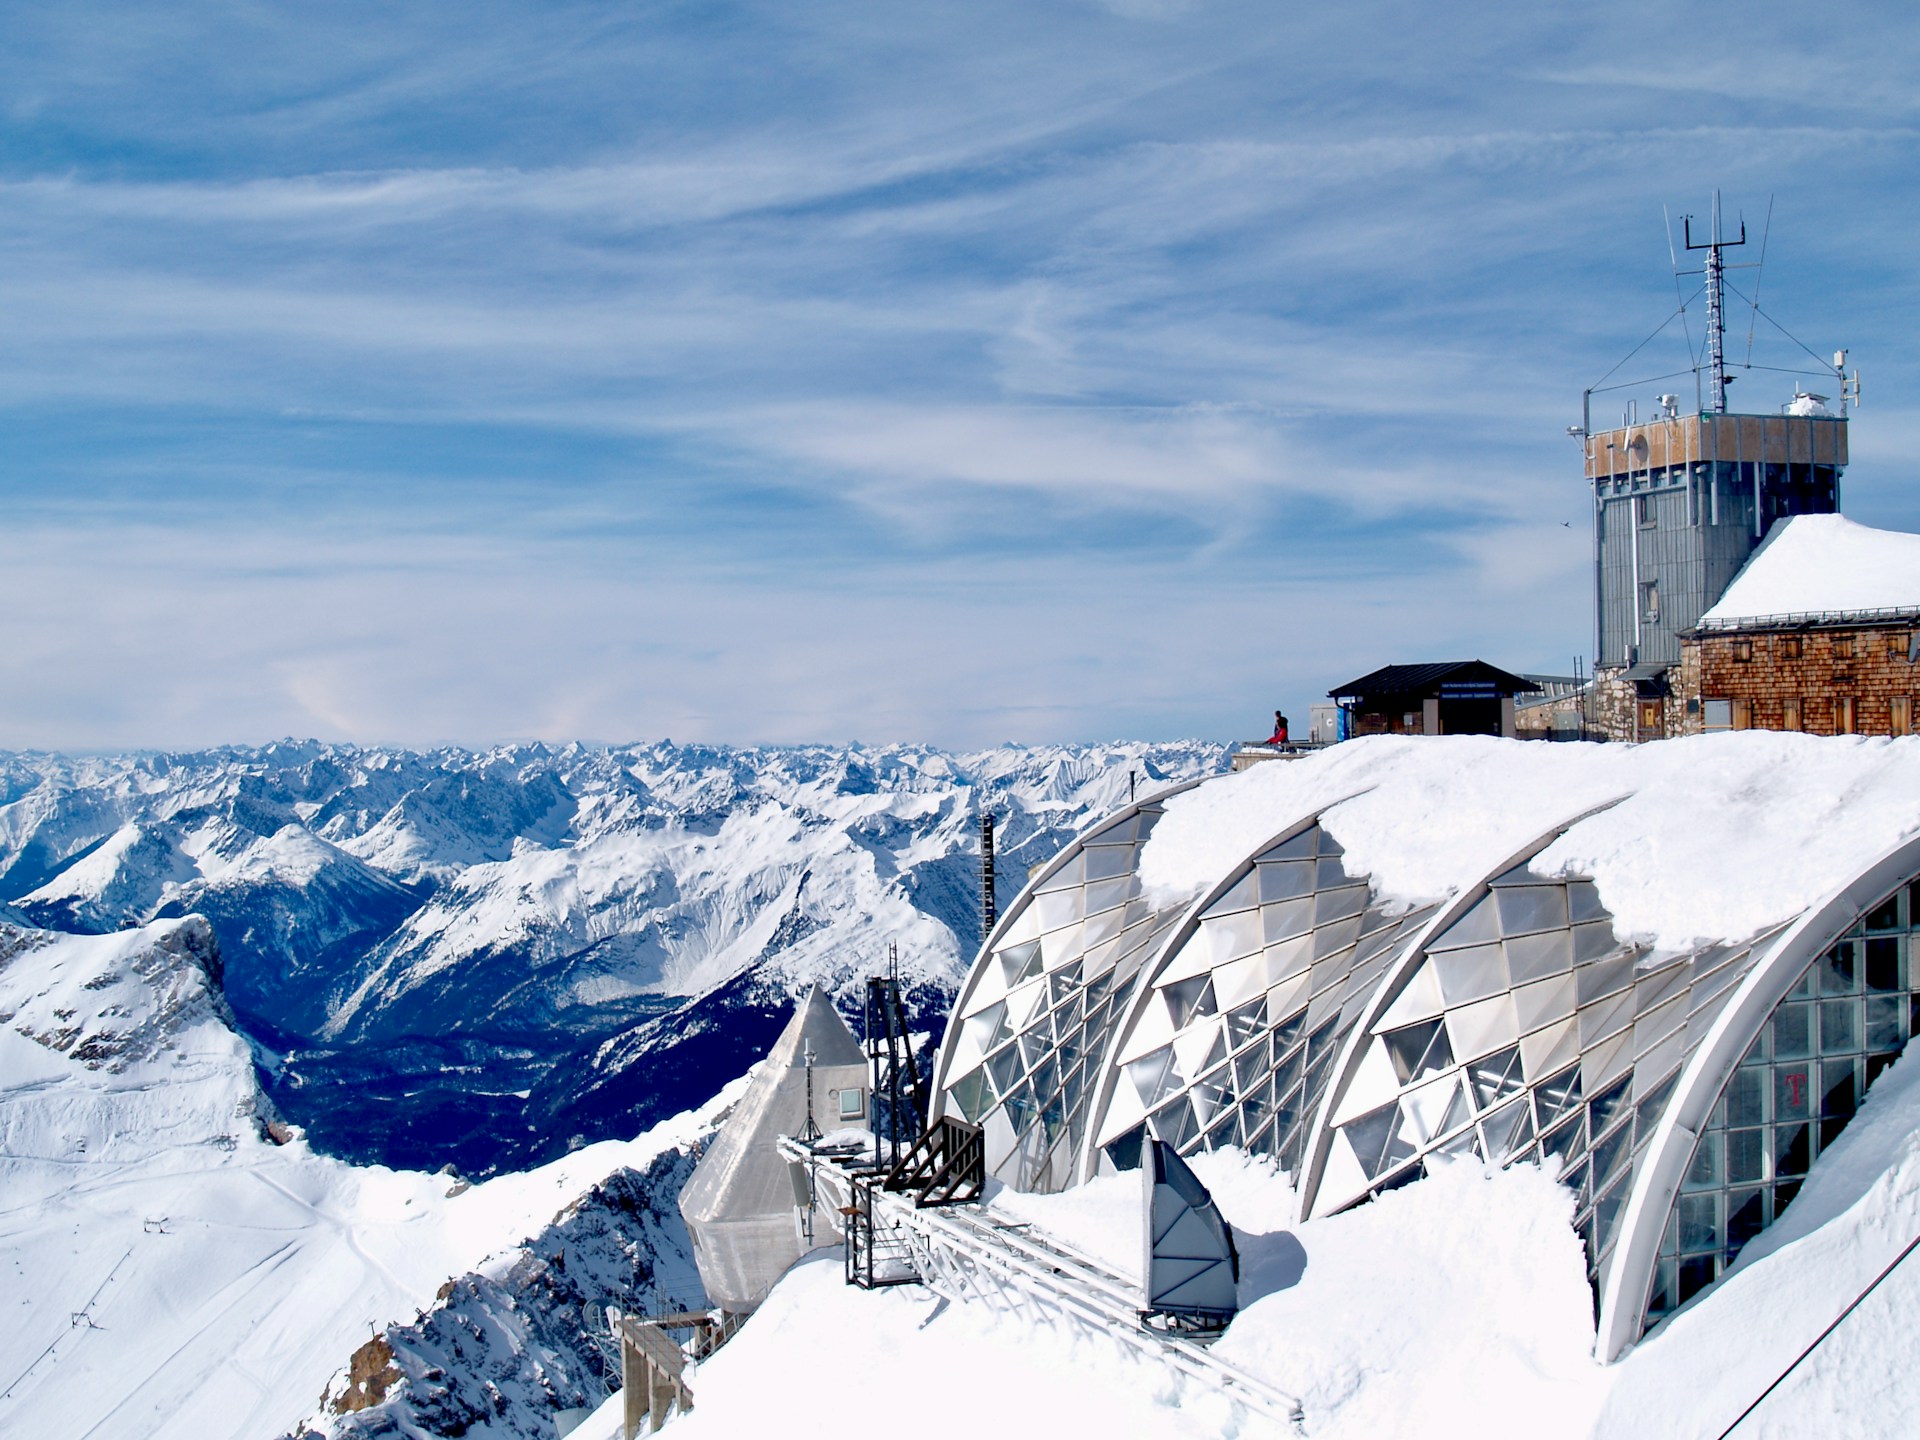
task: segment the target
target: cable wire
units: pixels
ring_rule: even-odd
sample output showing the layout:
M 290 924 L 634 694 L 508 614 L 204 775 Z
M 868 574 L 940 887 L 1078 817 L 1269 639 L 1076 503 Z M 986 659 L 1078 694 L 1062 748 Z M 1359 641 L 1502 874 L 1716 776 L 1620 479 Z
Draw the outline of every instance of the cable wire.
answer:
M 1667 316 L 1658 327 L 1600 378 L 1591 389 L 1598 390 L 1603 383 L 1629 360 L 1660 334 L 1677 317 L 1685 315 L 1685 307 L 1684 302 L 1681 307 Z
M 1716 1439 L 1725 1440 L 1776 1390 L 1811 1353 L 1833 1333 L 1884 1280 L 1920 1246 L 1920 1236 L 1916 1236 L 1875 1278 L 1791 1363 Z

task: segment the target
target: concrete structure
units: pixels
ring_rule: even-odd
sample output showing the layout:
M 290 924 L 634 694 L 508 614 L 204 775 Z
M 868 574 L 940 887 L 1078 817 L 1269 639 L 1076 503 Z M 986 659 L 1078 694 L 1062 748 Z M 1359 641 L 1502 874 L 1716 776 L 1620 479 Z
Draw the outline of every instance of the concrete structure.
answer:
M 800 1005 L 758 1071 L 747 1092 L 714 1139 L 682 1191 L 679 1205 L 693 1243 L 696 1262 L 710 1301 L 730 1313 L 755 1310 L 781 1275 L 809 1249 L 799 1225 L 790 1168 L 775 1150 L 780 1135 L 801 1135 L 807 1118 L 808 1051 L 813 1057 L 814 1114 L 822 1130 L 866 1123 L 868 1071 L 861 1046 L 817 985 Z M 836 1243 L 839 1233 L 823 1231 L 815 1237 L 819 1244 Z
M 1567 816 L 1444 901 L 1411 905 L 1379 895 L 1314 814 L 1274 814 L 1271 835 L 1194 896 L 1155 894 L 1142 884 L 1139 859 L 1169 799 L 1199 784 L 1244 784 L 1228 776 L 1147 797 L 1088 830 L 1035 876 L 992 933 L 957 999 L 936 1074 L 935 1109 L 981 1125 L 988 1173 L 1017 1189 L 1055 1191 L 1137 1165 L 1149 1136 L 1185 1155 L 1227 1145 L 1274 1157 L 1297 1177 L 1304 1218 L 1339 1210 L 1419 1178 L 1430 1164 L 1456 1154 L 1550 1166 L 1571 1190 L 1596 1299 L 1600 1358 L 1612 1359 L 1653 1324 L 1716 1281 L 1744 1244 L 1785 1210 L 1807 1173 L 1920 1022 L 1920 839 L 1894 844 L 1785 924 L 1658 951 L 1618 931 L 1590 876 L 1530 868 L 1534 857 L 1602 811 Z M 1785 779 L 1781 767 L 1756 752 L 1755 764 L 1721 766 L 1732 798 Z M 1415 814 L 1433 795 L 1387 766 L 1353 781 L 1378 806 L 1403 782 Z M 1753 883 L 1749 874 L 1712 874 L 1709 853 L 1696 883 L 1724 888 Z
M 1345 712 L 1344 737 L 1378 734 L 1466 734 L 1515 735 L 1515 696 L 1534 691 L 1534 682 L 1478 660 L 1386 666 L 1330 691 L 1329 695 Z

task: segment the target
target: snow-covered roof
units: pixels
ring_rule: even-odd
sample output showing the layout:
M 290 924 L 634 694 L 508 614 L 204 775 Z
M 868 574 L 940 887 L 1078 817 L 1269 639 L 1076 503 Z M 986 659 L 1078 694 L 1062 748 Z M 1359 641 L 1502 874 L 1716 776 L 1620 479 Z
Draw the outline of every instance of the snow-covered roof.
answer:
M 1876 529 L 1835 514 L 1794 516 L 1778 523 L 1715 605 L 1702 618 L 1701 627 L 1710 628 L 1781 617 L 1834 618 L 1885 611 L 1920 610 L 1920 535 Z
M 1847 1106 L 1907 1044 L 1909 1005 L 1920 997 L 1920 804 L 1920 740 L 1739 732 L 1639 746 L 1553 745 L 1474 737 L 1377 737 L 1155 794 L 1090 829 L 1038 873 L 995 928 L 955 1004 L 938 1071 L 942 1110 L 982 1126 L 988 1171 L 1016 1191 L 1055 1192 L 1131 1165 L 1149 1134 L 1186 1155 L 1230 1147 L 1272 1157 L 1297 1180 L 1303 1216 L 1330 1214 L 1419 1178 L 1454 1155 L 1547 1166 L 1573 1190 L 1600 1319 L 1600 1354 L 1610 1358 L 1716 1278 L 1749 1237 L 1784 1209 L 1836 1130 L 1807 1131 L 1810 1057 L 1846 1078 Z M 1703 1250 L 1667 1223 L 1697 1144 L 1719 1146 L 1726 1123 L 1770 1129 L 1765 1144 L 1801 1148 L 1776 1193 L 1727 1195 Z M 1735 1068 L 1793 1098 L 1778 1115 L 1716 1108 Z

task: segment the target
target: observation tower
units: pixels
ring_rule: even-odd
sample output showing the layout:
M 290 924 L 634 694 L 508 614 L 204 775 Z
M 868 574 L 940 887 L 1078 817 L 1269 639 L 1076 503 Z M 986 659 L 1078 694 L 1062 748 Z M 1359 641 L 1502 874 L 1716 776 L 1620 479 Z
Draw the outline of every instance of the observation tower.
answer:
M 1836 513 L 1840 507 L 1840 478 L 1848 459 L 1848 409 L 1858 403 L 1858 373 L 1848 374 L 1844 349 L 1825 360 L 1795 339 L 1757 305 L 1765 235 L 1755 262 L 1733 262 L 1726 257 L 1749 244 L 1745 220 L 1729 235 L 1716 192 L 1705 234 L 1695 234 L 1693 216 L 1682 217 L 1684 253 L 1703 257 L 1701 268 L 1683 271 L 1674 252 L 1676 282 L 1699 276 L 1700 284 L 1643 344 L 1584 394 L 1582 422 L 1569 431 L 1583 442 L 1586 481 L 1592 489 L 1596 633 L 1593 728 L 1613 740 L 1655 739 L 1682 732 L 1684 719 L 1673 699 L 1667 672 L 1681 660 L 1680 636 L 1709 610 L 1777 521 L 1796 515 Z M 1685 410 L 1679 393 L 1658 393 L 1643 419 L 1635 398 L 1613 428 L 1594 428 L 1594 398 L 1680 379 L 1687 371 L 1609 384 L 1609 380 L 1677 319 L 1687 328 L 1690 305 L 1704 294 L 1707 326 L 1697 348 L 1687 334 L 1695 403 Z M 1729 409 L 1729 387 L 1758 373 L 1796 377 L 1791 397 L 1770 411 Z M 1762 318 L 1813 362 L 1797 368 L 1753 364 L 1753 334 Z M 1743 361 L 1730 363 L 1726 340 L 1727 291 L 1746 301 L 1752 317 Z M 1752 296 L 1744 295 L 1728 277 L 1739 269 L 1756 272 Z

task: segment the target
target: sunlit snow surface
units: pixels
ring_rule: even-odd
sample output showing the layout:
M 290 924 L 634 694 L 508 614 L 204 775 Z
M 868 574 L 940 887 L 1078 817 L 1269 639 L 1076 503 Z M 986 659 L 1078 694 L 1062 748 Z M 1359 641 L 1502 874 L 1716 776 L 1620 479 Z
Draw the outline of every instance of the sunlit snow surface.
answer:
M 274 1437 L 312 1412 L 327 1381 L 377 1324 L 412 1319 L 443 1283 L 535 1231 L 596 1180 L 698 1135 L 707 1117 L 682 1115 L 633 1142 L 592 1145 L 548 1166 L 450 1194 L 448 1177 L 346 1165 L 314 1154 L 302 1141 L 278 1147 L 260 1137 L 250 1111 L 256 1099 L 246 1048 L 225 1022 L 199 968 L 163 944 L 199 924 L 189 920 L 103 937 L 61 937 L 0 961 L 0 1221 L 0 1430 L 8 1437 Z M 22 1024 L 46 1035 L 48 1018 L 79 1033 L 67 1054 L 17 1033 Z
M 1821 901 L 1899 841 L 1920 831 L 1920 737 L 1896 739 L 1744 731 L 1705 735 L 1642 746 L 1520 743 L 1487 737 L 1375 737 L 1344 743 L 1298 763 L 1265 763 L 1172 797 L 1140 860 L 1141 879 L 1162 903 L 1193 894 L 1227 874 L 1286 825 L 1324 808 L 1321 825 L 1345 849 L 1349 872 L 1368 875 L 1382 897 L 1411 904 L 1445 899 L 1481 879 L 1548 831 L 1588 815 L 1530 862 L 1537 874 L 1589 874 L 1620 933 L 1672 950 L 1750 936 Z
M 1532 1166 L 1499 1173 L 1469 1159 L 1348 1213 L 1294 1225 L 1290 1184 L 1263 1161 L 1224 1151 L 1194 1157 L 1243 1245 L 1242 1312 L 1216 1351 L 1302 1398 L 1308 1436 L 1360 1440 L 1403 1434 L 1488 1440 L 1582 1437 L 1718 1436 L 1920 1228 L 1920 1072 L 1904 1061 L 1883 1078 L 1794 1213 L 1752 1247 L 1729 1279 L 1611 1368 L 1594 1362 L 1591 1299 L 1567 1193 Z M 1219 1396 L 1107 1344 L 1070 1336 L 1031 1318 L 943 1302 L 918 1286 L 866 1294 L 843 1286 L 836 1253 L 797 1268 L 735 1341 L 695 1375 L 696 1410 L 671 1424 L 680 1440 L 845 1436 L 853 1414 L 910 1416 L 913 1434 L 930 1437 L 1074 1435 L 1233 1437 L 1273 1434 L 1271 1423 L 1233 1410 Z M 1906 1436 L 1920 1394 L 1908 1340 L 1920 1318 L 1920 1269 L 1897 1274 L 1736 1431 L 1736 1436 Z M 1124 1274 L 1138 1274 L 1142 1246 L 1139 1178 L 1127 1174 L 1049 1197 L 1000 1193 L 994 1206 Z M 578 1440 L 610 1440 L 618 1435 L 616 1404 L 577 1431 Z
M 1911 609 L 1920 605 L 1920 536 L 1866 526 L 1837 514 L 1796 516 L 1778 523 L 1703 621 L 1730 621 L 1782 615 L 1886 609 Z

